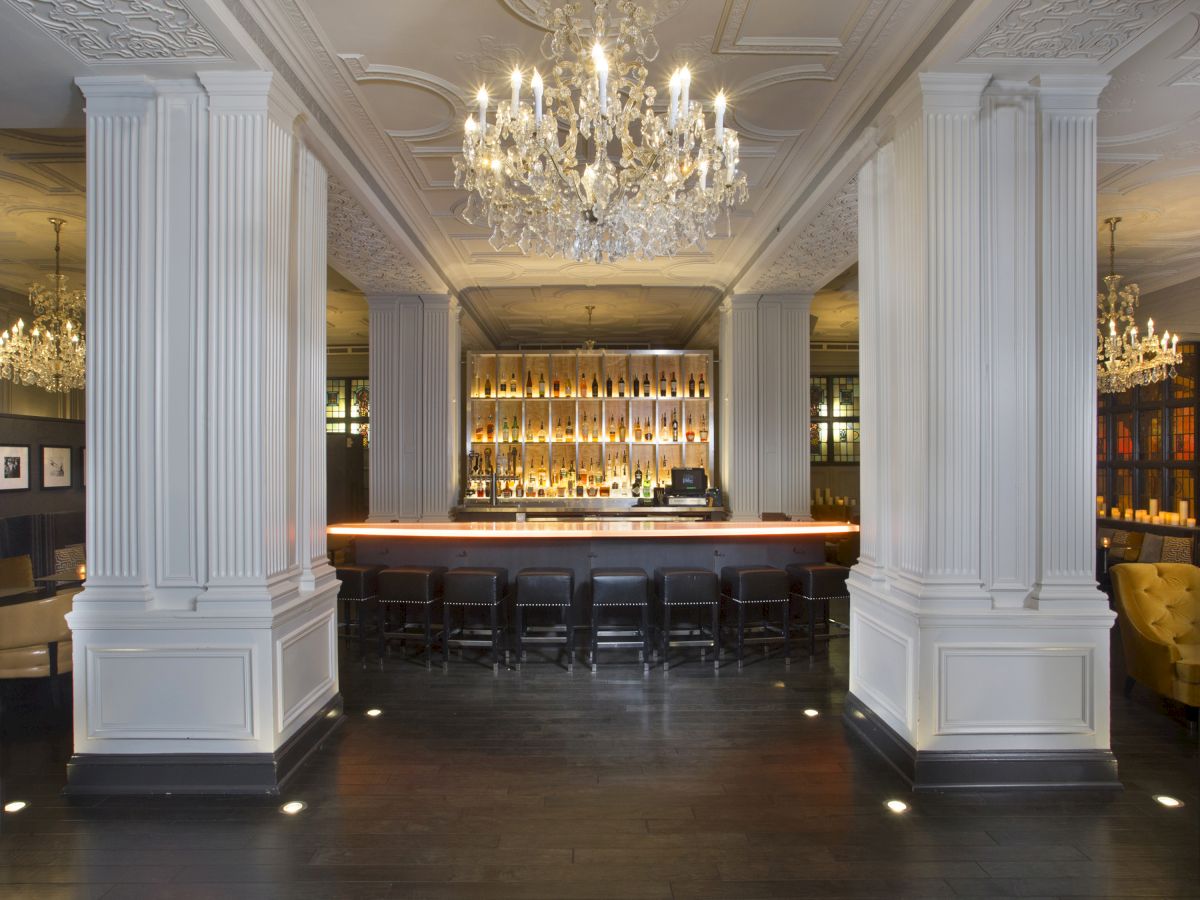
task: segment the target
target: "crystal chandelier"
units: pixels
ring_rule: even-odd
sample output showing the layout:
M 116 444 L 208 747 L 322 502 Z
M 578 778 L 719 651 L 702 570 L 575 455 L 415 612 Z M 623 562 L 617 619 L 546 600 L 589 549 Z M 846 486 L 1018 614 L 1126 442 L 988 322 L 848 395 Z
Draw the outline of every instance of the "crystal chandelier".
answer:
M 712 128 L 706 123 L 704 104 L 690 100 L 690 70 L 681 67 L 670 77 L 668 110 L 655 112 L 656 89 L 647 83 L 647 64 L 659 55 L 650 13 L 630 0 L 616 0 L 619 22 L 609 22 L 608 0 L 595 0 L 593 21 L 578 20 L 578 2 L 554 10 L 542 50 L 549 62 L 546 81 L 535 67 L 530 74 L 531 104 L 521 103 L 525 75 L 518 67 L 511 74 L 511 101 L 496 103 L 494 120 L 488 121 L 489 99 L 486 87 L 478 91 L 478 116 L 466 119 L 462 158 L 455 159 L 455 185 L 470 192 L 463 216 L 469 223 L 490 228 L 493 248 L 519 247 L 522 252 L 593 261 L 670 256 L 691 244 L 703 249 L 706 239 L 714 236 L 718 214 L 747 199 L 746 177 L 738 171 L 738 135 L 724 125 L 726 98 L 719 92 L 712 103 Z
M 1148 385 L 1176 375 L 1176 367 L 1183 359 L 1177 349 L 1178 337 L 1165 331 L 1159 336 L 1155 335 L 1153 319 L 1147 319 L 1147 333 L 1140 338 L 1135 316 L 1140 297 L 1139 287 L 1133 283 L 1121 288 L 1122 276 L 1115 273 L 1115 233 L 1120 217 L 1105 219 L 1110 231 L 1110 272 L 1104 279 L 1108 293 L 1097 293 L 1097 380 L 1099 393 L 1120 393 L 1138 385 Z
M 85 304 L 85 292 L 66 290 L 66 276 L 61 273 L 60 255 L 61 249 L 60 233 L 65 220 L 58 218 L 49 218 L 55 230 L 55 268 L 50 286 L 35 283 L 30 287 L 29 302 L 36 316 L 30 328 L 21 320 L 0 335 L 0 376 L 16 383 L 36 386 L 52 392 L 65 392 L 84 388 L 86 346 L 83 320 Z

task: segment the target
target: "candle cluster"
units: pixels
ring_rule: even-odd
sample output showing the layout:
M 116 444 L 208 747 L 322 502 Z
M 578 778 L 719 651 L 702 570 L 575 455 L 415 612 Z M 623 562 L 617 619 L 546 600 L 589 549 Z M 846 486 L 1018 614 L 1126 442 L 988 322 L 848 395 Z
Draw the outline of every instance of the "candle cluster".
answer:
M 1160 502 L 1156 499 L 1149 499 L 1146 508 L 1139 508 L 1114 506 L 1109 509 L 1109 518 L 1119 520 L 1139 522 L 1145 524 L 1196 527 L 1197 519 L 1189 515 L 1191 508 L 1188 500 L 1179 500 L 1176 511 L 1160 510 Z M 1097 514 L 1102 517 L 1105 515 L 1105 497 L 1097 496 Z

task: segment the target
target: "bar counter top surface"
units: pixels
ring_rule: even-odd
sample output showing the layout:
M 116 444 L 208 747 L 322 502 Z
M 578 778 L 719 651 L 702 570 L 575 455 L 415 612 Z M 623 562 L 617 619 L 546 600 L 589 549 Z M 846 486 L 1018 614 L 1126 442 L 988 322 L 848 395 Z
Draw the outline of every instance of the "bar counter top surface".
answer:
M 858 532 L 859 526 L 844 522 L 759 521 L 737 522 L 602 520 L 578 520 L 571 521 L 481 522 L 390 522 L 344 523 L 328 526 L 328 533 L 334 535 L 385 538 L 418 538 L 476 540 L 517 539 L 618 539 L 635 537 L 641 539 L 697 539 L 810 537 L 840 535 Z

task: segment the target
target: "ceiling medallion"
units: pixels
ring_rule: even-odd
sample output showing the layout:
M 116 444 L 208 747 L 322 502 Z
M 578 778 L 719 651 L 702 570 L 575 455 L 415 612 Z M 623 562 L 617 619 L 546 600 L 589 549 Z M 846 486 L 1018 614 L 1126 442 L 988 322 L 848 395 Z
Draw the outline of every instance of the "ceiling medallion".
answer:
M 1147 319 L 1147 333 L 1140 338 L 1135 318 L 1140 298 L 1139 285 L 1131 284 L 1121 287 L 1122 276 L 1115 273 L 1115 233 L 1120 217 L 1112 217 L 1105 220 L 1110 232 L 1110 273 L 1104 277 L 1106 292 L 1097 293 L 1097 380 L 1099 393 L 1120 393 L 1139 385 L 1148 385 L 1176 375 L 1176 367 L 1183 359 L 1177 348 L 1178 337 L 1165 331 L 1159 336 L 1155 336 L 1153 319 Z
M 50 286 L 35 283 L 30 287 L 29 302 L 36 316 L 29 329 L 21 318 L 8 330 L 0 334 L 0 377 L 21 384 L 36 386 L 51 392 L 63 392 L 84 389 L 86 346 L 83 320 L 86 300 L 84 291 L 68 290 L 60 261 L 61 243 L 60 232 L 66 220 L 50 217 L 56 236 L 55 251 L 55 269 Z
M 555 9 L 541 50 L 549 62 L 546 81 L 535 67 L 529 75 L 532 103 L 521 102 L 526 74 L 517 67 L 511 75 L 511 99 L 496 103 L 494 119 L 488 122 L 489 96 L 485 87 L 478 92 L 478 116 L 466 119 L 462 157 L 455 160 L 455 185 L 470 192 L 463 214 L 465 221 L 490 229 L 492 247 L 593 262 L 672 256 L 692 244 L 703 250 L 707 239 L 715 236 L 718 215 L 747 200 L 746 176 L 738 172 L 738 135 L 724 126 L 727 98 L 719 92 L 711 103 L 712 125 L 706 123 L 704 103 L 690 99 L 690 73 L 686 67 L 675 71 L 669 81 L 669 105 L 665 114 L 654 112 L 656 89 L 647 83 L 647 65 L 659 55 L 650 13 L 630 0 L 616 0 L 619 22 L 609 22 L 608 0 L 594 0 L 593 22 L 578 20 L 579 2 Z

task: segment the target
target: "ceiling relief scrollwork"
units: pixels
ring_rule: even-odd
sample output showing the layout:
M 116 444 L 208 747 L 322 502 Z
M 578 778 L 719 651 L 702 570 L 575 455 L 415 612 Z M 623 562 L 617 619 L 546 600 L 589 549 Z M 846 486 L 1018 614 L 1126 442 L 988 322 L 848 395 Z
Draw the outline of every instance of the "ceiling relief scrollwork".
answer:
M 339 181 L 330 177 L 328 193 L 328 253 L 330 265 L 366 294 L 396 294 L 429 292 L 430 286 L 414 265 L 394 244 Z
M 82 59 L 89 62 L 163 61 L 227 59 L 228 55 L 208 29 L 194 17 L 182 0 L 8 0 L 37 25 Z
M 1184 0 L 1015 0 L 988 33 L 976 44 L 968 56 L 973 59 L 1068 59 L 1100 61 L 1118 52 L 1164 16 L 1179 6 Z
M 753 284 L 751 290 L 768 292 L 817 291 L 854 262 L 858 252 L 858 202 L 857 179 L 852 178 L 800 233 L 798 237 L 772 263 Z

